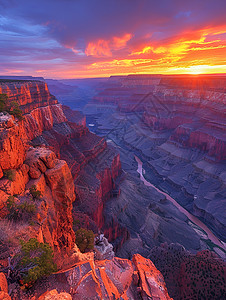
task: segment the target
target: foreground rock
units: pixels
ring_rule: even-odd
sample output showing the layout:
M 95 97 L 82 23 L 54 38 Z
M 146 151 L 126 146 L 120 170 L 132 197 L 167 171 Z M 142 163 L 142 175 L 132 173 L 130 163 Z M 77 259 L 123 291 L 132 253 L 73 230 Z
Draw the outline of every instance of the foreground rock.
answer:
M 53 290 L 48 292 L 47 292 L 38 298 L 38 300 L 72 300 L 72 298 L 70 294 L 62 292 L 63 293 L 58 293 L 57 290 Z
M 11 298 L 8 293 L 8 285 L 5 275 L 2 273 L 0 273 L 0 300 L 11 300 Z
M 168 294 L 165 285 L 164 280 L 161 274 L 150 260 L 144 258 L 140 255 L 134 255 L 132 262 L 126 259 L 114 258 L 113 260 L 95 261 L 92 260 L 79 263 L 74 267 L 66 271 L 51 275 L 48 279 L 40 283 L 34 288 L 41 293 L 44 288 L 49 290 L 57 288 L 58 293 L 66 292 L 70 294 L 72 299 L 135 299 L 156 299 L 167 300 L 171 299 Z

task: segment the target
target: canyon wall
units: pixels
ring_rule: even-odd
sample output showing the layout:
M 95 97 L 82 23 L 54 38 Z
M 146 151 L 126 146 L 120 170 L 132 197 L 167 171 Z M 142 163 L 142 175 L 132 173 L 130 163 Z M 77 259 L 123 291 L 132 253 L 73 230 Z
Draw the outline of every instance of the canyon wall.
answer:
M 85 124 L 84 117 L 57 103 L 56 99 L 49 94 L 47 86 L 44 82 L 4 82 L 1 86 L 1 92 L 6 93 L 11 101 L 17 101 L 21 105 L 24 115 L 22 120 L 18 120 L 13 116 L 5 112 L 0 113 L 0 205 L 1 213 L 0 230 L 7 229 L 0 238 L 0 249 L 4 249 L 0 254 L 1 264 L 7 266 L 8 257 L 15 254 L 19 248 L 19 239 L 26 240 L 35 236 L 39 242 L 46 242 L 52 246 L 58 267 L 65 269 L 44 279 L 44 283 L 40 281 L 27 293 L 21 290 L 14 281 L 10 286 L 10 294 L 13 299 L 49 299 L 50 296 L 63 297 L 70 299 L 92 299 L 96 298 L 113 299 L 146 299 L 150 298 L 170 299 L 162 276 L 150 260 L 144 258 L 138 254 L 134 256 L 132 261 L 125 259 L 116 258 L 104 261 L 94 261 L 92 253 L 81 254 L 76 245 L 75 235 L 73 229 L 73 214 L 79 215 L 84 214 L 95 222 L 98 229 L 103 229 L 113 240 L 122 235 L 123 230 L 114 219 L 105 220 L 104 211 L 105 202 L 114 194 L 120 193 L 117 185 L 117 181 L 121 174 L 121 166 L 120 157 L 113 147 L 108 146 L 104 138 L 99 137 L 89 131 Z M 14 228 L 9 230 L 9 226 L 4 218 L 10 213 L 9 200 L 13 201 L 13 205 L 18 206 L 17 217 L 13 219 Z M 6 290 L 2 291 L 0 282 L 0 294 L 7 299 L 11 299 Z
M 72 174 L 74 183 L 70 184 L 70 189 L 75 190 L 77 197 L 76 204 L 74 209 L 77 214 L 80 208 L 81 213 L 87 213 L 96 223 L 99 229 L 103 228 L 107 234 L 103 212 L 104 203 L 112 194 L 113 189 L 115 189 L 115 179 L 120 175 L 121 167 L 119 155 L 112 149 L 108 148 L 105 140 L 90 132 L 86 126 L 85 118 L 80 113 L 72 111 L 69 107 L 63 106 L 58 103 L 54 96 L 50 95 L 46 83 L 42 82 L 13 82 L 7 83 L 5 82 L 0 84 L 2 93 L 6 93 L 11 101 L 17 101 L 24 113 L 23 121 L 18 122 L 11 116 L 1 113 L 1 140 L 0 163 L 2 180 L 4 181 L 3 173 L 8 170 L 15 169 L 17 173 L 21 173 L 21 169 L 26 171 L 26 181 L 24 178 L 22 186 L 18 191 L 24 193 L 25 185 L 28 184 L 28 177 L 35 181 L 36 185 L 41 182 L 48 185 L 52 192 L 53 198 L 59 202 L 65 202 L 57 196 L 55 190 L 62 189 L 61 193 L 65 193 L 63 186 L 55 187 L 50 178 L 59 175 L 59 179 L 67 181 L 68 176 L 62 163 L 59 163 L 59 168 L 54 166 L 52 171 L 46 171 L 46 167 L 40 165 L 35 157 L 35 165 L 32 161 L 31 165 L 25 162 L 34 160 L 33 156 L 38 155 L 32 148 L 27 152 L 30 146 L 47 148 L 52 150 L 56 153 L 57 157 L 66 161 Z M 66 204 L 67 209 L 70 210 L 75 197 L 71 195 L 65 197 L 70 199 L 70 203 Z M 91 195 L 84 195 L 84 189 L 88 191 L 93 190 Z M 32 158 L 25 160 L 27 155 Z M 52 174 L 53 170 L 56 171 L 56 175 Z M 11 194 L 15 193 L 16 189 L 14 189 Z M 43 192 L 46 189 L 42 187 Z M 61 220 L 63 216 L 58 218 Z M 63 219 L 61 223 L 65 223 Z M 75 240 L 73 236 L 71 240 Z
M 84 110 L 90 121 L 95 120 L 95 132 L 101 135 L 106 135 L 122 148 L 135 153 L 145 162 L 146 176 L 162 190 L 175 197 L 178 202 L 192 213 L 199 217 L 211 227 L 219 237 L 225 240 L 225 219 L 222 215 L 222 211 L 225 204 L 225 163 L 226 153 L 225 106 L 226 102 L 225 91 L 225 76 L 213 76 L 209 75 L 193 76 L 181 76 L 132 75 L 119 77 L 111 77 L 108 82 L 100 89 L 95 97 L 89 102 Z M 98 107 L 98 111 L 94 110 Z

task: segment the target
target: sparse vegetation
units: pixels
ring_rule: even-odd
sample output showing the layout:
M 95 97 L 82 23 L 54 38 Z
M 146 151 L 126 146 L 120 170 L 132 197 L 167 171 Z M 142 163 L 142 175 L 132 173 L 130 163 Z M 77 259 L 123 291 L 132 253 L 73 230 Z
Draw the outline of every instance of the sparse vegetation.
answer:
M 21 252 L 19 255 L 19 261 L 16 268 L 22 277 L 22 283 L 27 285 L 29 287 L 37 280 L 45 276 L 47 276 L 58 270 L 53 260 L 53 251 L 51 247 L 46 243 L 39 243 L 36 238 L 32 238 L 27 242 L 21 241 Z
M 20 108 L 19 104 L 17 102 L 13 101 L 11 104 L 9 112 L 11 114 L 19 120 L 21 120 L 25 117 L 23 117 L 23 113 L 21 109 Z
M 5 94 L 0 94 L 0 112 L 4 111 L 5 109 L 6 111 L 6 107 L 8 100 L 8 96 Z
M 34 199 L 38 199 L 42 197 L 42 195 L 41 191 L 37 190 L 36 186 L 34 185 L 33 184 L 29 190 L 30 194 L 31 194 L 33 199 L 36 200 Z
M 7 179 L 11 181 L 15 181 L 16 177 L 16 170 L 14 169 L 8 169 L 10 170 L 5 170 L 4 173 L 4 175 Z
M 76 237 L 76 243 L 81 252 L 83 253 L 94 248 L 94 234 L 92 230 L 87 230 L 83 228 L 79 228 L 75 233 Z
M 18 120 L 22 120 L 23 118 L 23 113 L 21 109 L 20 108 L 19 104 L 15 101 L 9 102 L 9 100 L 7 94 L 0 94 L 0 112 L 4 112 L 5 111 L 17 118 Z
M 36 211 L 36 207 L 34 203 L 29 203 L 27 200 L 19 204 L 16 203 L 15 200 L 14 196 L 9 196 L 6 202 L 6 206 L 8 210 L 8 219 L 16 221 L 21 220 L 30 220 L 30 218 L 34 215 Z

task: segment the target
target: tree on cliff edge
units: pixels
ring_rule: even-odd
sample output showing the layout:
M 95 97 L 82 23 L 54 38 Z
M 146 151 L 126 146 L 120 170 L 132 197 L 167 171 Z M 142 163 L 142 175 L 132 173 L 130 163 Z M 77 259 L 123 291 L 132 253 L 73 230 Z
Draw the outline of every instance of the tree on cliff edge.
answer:
M 53 260 L 53 251 L 51 247 L 46 243 L 39 243 L 36 238 L 32 238 L 25 242 L 21 241 L 21 251 L 16 257 L 17 264 L 15 268 L 20 275 L 22 282 L 25 286 L 29 287 L 37 280 L 45 276 L 47 276 L 58 270 Z
M 6 94 L 0 94 L 0 112 L 5 111 L 6 111 L 7 107 L 8 97 Z
M 16 101 L 12 101 L 10 104 L 9 101 L 7 94 L 0 94 L 0 112 L 6 111 L 7 112 L 17 118 L 18 120 L 22 120 L 23 118 L 23 113 L 21 109 L 20 110 L 20 106 Z
M 94 247 L 94 234 L 92 230 L 87 230 L 83 228 L 81 228 L 75 232 L 76 238 L 76 243 L 81 252 L 83 253 L 88 250 L 92 250 Z

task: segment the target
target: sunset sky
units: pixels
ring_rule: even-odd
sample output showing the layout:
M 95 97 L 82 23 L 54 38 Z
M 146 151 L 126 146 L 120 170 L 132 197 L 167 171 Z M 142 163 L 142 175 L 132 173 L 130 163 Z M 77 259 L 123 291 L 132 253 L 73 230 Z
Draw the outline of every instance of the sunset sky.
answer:
M 90 0 L 0 0 L 0 75 L 25 75 L 42 76 L 46 78 L 66 78 L 99 77 L 114 75 L 137 73 L 159 73 L 164 74 L 187 73 L 191 74 L 208 73 L 226 73 L 226 0 L 220 0 Z

